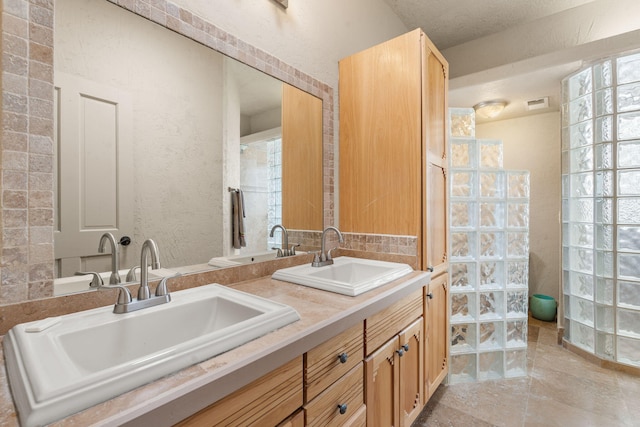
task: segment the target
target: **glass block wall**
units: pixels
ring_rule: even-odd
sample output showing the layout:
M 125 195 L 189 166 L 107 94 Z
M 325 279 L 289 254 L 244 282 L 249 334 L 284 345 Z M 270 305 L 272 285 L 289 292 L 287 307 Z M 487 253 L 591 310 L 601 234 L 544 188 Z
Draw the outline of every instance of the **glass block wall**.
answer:
M 562 185 L 563 303 L 565 340 L 603 359 L 640 367 L 640 53 L 604 60 L 590 66 L 564 79 L 562 83 L 563 108 L 562 113 Z
M 451 359 L 449 378 L 451 383 L 468 382 L 526 375 L 529 233 L 529 173 L 525 171 L 510 171 L 503 168 L 501 141 L 475 139 L 475 114 L 473 109 L 450 109 L 450 218 L 451 332 Z
M 274 232 L 274 236 L 270 237 L 270 232 L 273 226 L 277 224 L 283 224 L 282 221 L 282 139 L 279 137 L 267 141 L 268 155 L 268 204 L 267 227 L 267 250 L 275 247 L 280 248 L 282 245 L 282 232 L 279 228 Z

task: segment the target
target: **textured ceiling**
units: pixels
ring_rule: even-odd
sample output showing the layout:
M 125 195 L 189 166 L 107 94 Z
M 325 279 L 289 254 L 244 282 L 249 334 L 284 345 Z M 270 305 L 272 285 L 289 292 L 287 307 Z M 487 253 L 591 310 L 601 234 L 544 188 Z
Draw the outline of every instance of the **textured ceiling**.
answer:
M 442 50 L 528 22 L 594 1 L 591 0 L 448 0 L 384 0 L 409 29 L 422 28 L 438 48 Z
M 479 102 L 498 99 L 508 101 L 507 107 L 498 119 L 513 118 L 552 111 L 559 111 L 561 79 L 578 70 L 584 60 L 607 56 L 612 52 L 640 48 L 640 26 L 637 20 L 638 2 L 627 0 L 397 0 L 383 0 L 409 29 L 421 27 L 449 62 L 451 74 L 449 97 L 449 107 L 469 108 Z M 549 107 L 537 110 L 527 110 L 527 102 L 548 97 Z M 479 123 L 487 120 L 477 117 Z

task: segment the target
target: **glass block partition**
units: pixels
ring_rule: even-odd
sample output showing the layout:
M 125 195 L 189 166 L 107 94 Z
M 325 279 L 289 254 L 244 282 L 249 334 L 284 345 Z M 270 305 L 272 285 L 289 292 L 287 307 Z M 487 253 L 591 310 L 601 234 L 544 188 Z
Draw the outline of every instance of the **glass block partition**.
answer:
M 562 243 L 564 331 L 567 341 L 603 359 L 640 367 L 640 53 L 602 60 L 562 80 Z
M 450 236 L 451 316 L 451 361 L 448 381 L 456 383 L 526 375 L 528 285 L 529 221 L 529 173 L 525 171 L 510 171 L 503 168 L 502 145 L 500 141 L 475 139 L 475 114 L 473 109 L 450 109 Z

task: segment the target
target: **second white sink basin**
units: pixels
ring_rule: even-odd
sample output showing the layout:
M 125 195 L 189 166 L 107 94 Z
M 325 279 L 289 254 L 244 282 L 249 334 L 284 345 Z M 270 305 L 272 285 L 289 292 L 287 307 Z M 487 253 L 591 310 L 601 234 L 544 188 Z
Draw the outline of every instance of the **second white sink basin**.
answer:
M 224 257 L 216 257 L 209 260 L 208 264 L 215 267 L 231 267 L 240 265 L 251 264 L 257 262 L 267 261 L 276 259 L 277 255 L 277 250 L 269 250 L 267 251 L 250 253 L 248 254 L 233 255 Z
M 343 256 L 334 259 L 334 264 L 321 267 L 313 267 L 308 264 L 277 270 L 272 276 L 272 278 L 324 290 L 351 296 L 355 296 L 391 282 L 414 271 L 410 266 L 406 264 L 350 257 Z
M 13 398 L 23 427 L 43 425 L 116 396 L 146 383 L 229 350 L 300 319 L 298 313 L 289 306 L 219 285 L 213 284 L 171 293 L 172 301 L 162 305 L 124 314 L 114 314 L 110 306 L 17 325 L 8 332 L 3 341 L 6 365 Z

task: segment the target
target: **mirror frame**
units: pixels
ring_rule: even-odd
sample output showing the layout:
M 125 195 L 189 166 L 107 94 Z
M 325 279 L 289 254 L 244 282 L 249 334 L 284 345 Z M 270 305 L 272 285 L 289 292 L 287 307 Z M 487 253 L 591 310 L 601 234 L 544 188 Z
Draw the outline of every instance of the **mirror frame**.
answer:
M 54 1 L 39 4 L 23 1 L 2 9 L 2 79 L 0 83 L 3 99 L 1 114 L 3 126 L 0 153 L 2 160 L 2 206 L 0 210 L 0 219 L 2 226 L 2 262 L 0 266 L 0 305 L 16 303 L 53 296 L 54 260 L 53 233 L 53 167 L 55 159 L 53 153 L 54 118 L 53 95 Z M 158 0 L 152 4 L 134 0 L 102 0 L 107 1 L 267 74 L 322 99 L 323 107 L 323 226 L 334 224 L 334 160 L 333 87 L 317 80 L 273 56 L 243 41 L 170 1 Z

